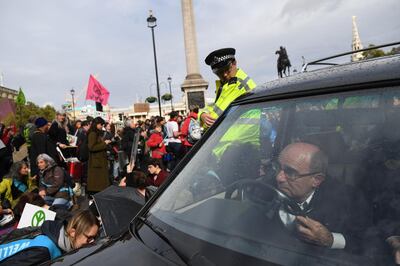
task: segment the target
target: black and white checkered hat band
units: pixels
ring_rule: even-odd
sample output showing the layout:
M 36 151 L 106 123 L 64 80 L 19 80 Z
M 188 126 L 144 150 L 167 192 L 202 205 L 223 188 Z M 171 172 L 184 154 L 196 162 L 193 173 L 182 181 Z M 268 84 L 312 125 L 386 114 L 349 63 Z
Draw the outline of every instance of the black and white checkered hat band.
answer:
M 225 55 L 223 56 L 219 56 L 221 57 L 214 56 L 213 60 L 210 65 L 212 66 L 210 67 L 212 67 L 217 64 L 221 62 L 225 61 L 229 59 L 234 59 L 234 55 Z

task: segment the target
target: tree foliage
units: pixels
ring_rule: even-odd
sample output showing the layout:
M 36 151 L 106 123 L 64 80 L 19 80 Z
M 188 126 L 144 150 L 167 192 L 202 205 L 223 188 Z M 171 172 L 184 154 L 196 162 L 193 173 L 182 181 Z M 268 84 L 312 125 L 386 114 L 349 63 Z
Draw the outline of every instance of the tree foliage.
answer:
M 18 127 L 26 124 L 28 120 L 31 116 L 42 117 L 46 118 L 48 121 L 52 121 L 55 117 L 56 111 L 53 106 L 47 105 L 44 107 L 40 107 L 32 102 L 28 101 L 25 105 L 19 106 L 17 106 L 16 115 L 14 119 L 16 121 L 11 121 L 9 122 L 14 122 L 16 123 Z
M 374 49 L 362 52 L 364 59 L 368 59 L 385 56 L 390 55 L 392 55 L 400 53 L 400 47 L 395 47 L 390 50 L 391 51 L 386 52 L 381 49 Z M 376 46 L 373 44 L 369 44 L 368 48 Z

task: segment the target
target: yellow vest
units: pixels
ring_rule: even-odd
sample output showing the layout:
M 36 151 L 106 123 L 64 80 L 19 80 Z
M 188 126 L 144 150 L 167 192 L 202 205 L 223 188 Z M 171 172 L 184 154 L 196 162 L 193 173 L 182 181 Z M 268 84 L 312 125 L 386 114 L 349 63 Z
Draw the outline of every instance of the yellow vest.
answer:
M 237 98 L 242 95 L 243 95 L 252 90 L 256 87 L 255 83 L 245 72 L 238 68 L 237 72 L 234 78 L 230 81 L 224 84 L 222 84 L 220 80 L 216 80 L 216 99 L 214 103 L 207 106 L 199 112 L 199 120 L 202 113 L 206 113 L 210 114 L 212 118 L 217 119 L 231 103 Z M 200 119 L 201 126 L 206 127 L 202 123 Z
M 261 109 L 253 109 L 243 113 L 226 132 L 222 137 L 219 142 L 213 150 L 213 152 L 219 160 L 225 151 L 231 144 L 248 143 L 253 145 L 258 148 L 260 147 L 260 125 Z

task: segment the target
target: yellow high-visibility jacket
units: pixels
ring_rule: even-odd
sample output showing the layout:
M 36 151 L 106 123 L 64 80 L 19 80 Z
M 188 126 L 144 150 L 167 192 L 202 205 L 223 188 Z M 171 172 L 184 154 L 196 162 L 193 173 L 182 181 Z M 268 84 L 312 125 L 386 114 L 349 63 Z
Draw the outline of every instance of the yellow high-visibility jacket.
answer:
M 242 70 L 239 68 L 234 78 L 232 78 L 229 82 L 222 84 L 220 80 L 216 80 L 216 99 L 214 103 L 207 106 L 199 112 L 199 120 L 202 113 L 206 113 L 211 114 L 212 118 L 217 119 L 230 104 L 232 102 L 237 98 L 242 95 L 254 89 L 256 86 L 255 82 Z M 205 128 L 207 127 L 201 123 L 201 119 L 200 121 L 201 125 Z

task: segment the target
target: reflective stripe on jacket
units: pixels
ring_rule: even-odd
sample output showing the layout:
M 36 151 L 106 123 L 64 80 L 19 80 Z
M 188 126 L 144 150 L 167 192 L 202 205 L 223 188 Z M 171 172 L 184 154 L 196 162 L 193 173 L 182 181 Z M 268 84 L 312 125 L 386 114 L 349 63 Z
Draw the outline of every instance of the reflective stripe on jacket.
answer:
M 222 137 L 219 142 L 213 150 L 213 153 L 219 158 L 232 143 L 250 143 L 258 147 L 260 146 L 260 125 L 261 109 L 253 109 L 248 111 L 241 115 L 238 119 L 226 132 Z
M 10 242 L 6 244 L 0 245 L 0 262 L 24 250 L 29 248 L 40 247 L 44 247 L 48 249 L 51 259 L 54 259 L 62 255 L 61 250 L 57 246 L 48 236 L 44 235 L 39 235 L 34 238 L 30 239 L 22 239 Z

